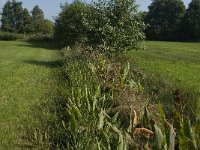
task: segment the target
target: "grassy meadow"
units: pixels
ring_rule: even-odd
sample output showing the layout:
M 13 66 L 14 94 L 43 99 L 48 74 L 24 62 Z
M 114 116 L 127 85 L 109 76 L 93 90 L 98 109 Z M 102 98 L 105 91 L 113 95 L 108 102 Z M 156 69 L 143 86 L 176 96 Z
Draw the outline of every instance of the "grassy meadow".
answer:
M 192 99 L 195 99 L 200 91 L 200 43 L 178 42 L 166 42 L 150 41 L 146 41 L 146 50 L 136 51 L 132 51 L 129 53 L 130 59 L 132 62 L 133 66 L 137 68 L 139 72 L 143 74 L 145 79 L 147 83 L 146 83 L 150 90 L 161 94 L 161 100 L 168 102 L 172 99 L 172 92 L 178 89 L 182 91 L 184 95 Z
M 93 144 L 98 145 L 109 145 L 119 147 L 117 140 L 119 140 L 126 145 L 126 142 L 117 138 L 123 136 L 121 131 L 126 131 L 125 122 L 121 124 L 118 115 L 115 111 L 119 110 L 126 115 L 122 118 L 128 118 L 126 121 L 129 121 L 129 111 L 136 110 L 139 115 L 144 107 L 138 109 L 132 104 L 132 98 L 136 95 L 134 100 L 139 100 L 140 105 L 145 105 L 148 98 L 140 99 L 139 96 L 142 90 L 140 82 L 134 82 L 131 78 L 132 73 L 129 70 L 129 65 L 125 64 L 121 67 L 106 60 L 100 55 L 86 59 L 80 50 L 71 55 L 68 50 L 58 51 L 49 43 L 39 43 L 19 41 L 0 41 L 0 121 L 0 149 L 26 149 L 37 148 L 38 145 L 45 149 L 66 146 L 73 146 L 78 149 L 89 147 Z M 184 96 L 188 96 L 192 102 L 197 95 L 200 89 L 200 43 L 157 42 L 151 41 L 147 41 L 145 50 L 135 51 L 130 51 L 129 54 L 131 68 L 135 70 L 139 74 L 138 78 L 141 82 L 144 90 L 152 94 L 156 98 L 161 101 L 164 107 L 173 106 L 168 104 L 173 98 L 173 92 L 178 89 L 182 92 Z M 139 116 L 138 122 L 142 122 L 142 116 Z M 60 69 L 61 61 L 65 65 Z M 111 114 L 105 111 L 110 109 Z M 129 130 L 134 131 L 135 127 Z M 106 132 L 106 138 L 103 136 Z M 128 92 L 124 89 L 128 88 Z M 143 127 L 149 127 L 149 123 L 148 125 Z M 100 142 L 106 139 L 106 141 Z
M 59 52 L 52 47 L 48 44 L 34 43 L 18 41 L 0 41 L 0 121 L 0 149 L 11 149 L 23 146 L 23 148 L 30 145 L 27 143 L 21 142 L 24 132 L 21 126 L 26 122 L 31 125 L 31 114 L 29 113 L 32 107 L 43 100 L 48 98 L 48 93 L 52 93 L 55 82 L 53 74 L 54 70 L 58 67 Z

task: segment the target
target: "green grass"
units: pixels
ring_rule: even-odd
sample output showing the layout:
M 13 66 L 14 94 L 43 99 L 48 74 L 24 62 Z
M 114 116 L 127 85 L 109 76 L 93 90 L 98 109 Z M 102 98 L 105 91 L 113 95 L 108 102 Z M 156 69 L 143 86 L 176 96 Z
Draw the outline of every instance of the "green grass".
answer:
M 48 113 L 48 105 L 41 105 L 41 108 L 44 107 L 42 113 L 35 108 L 44 102 L 50 100 L 51 102 L 51 95 L 57 86 L 57 77 L 55 72 L 59 71 L 60 61 L 60 52 L 56 50 L 50 43 L 35 43 L 18 41 L 10 42 L 6 42 L 0 41 L 0 121 L 0 149 L 31 149 L 33 143 L 25 142 L 30 140 L 23 139 L 27 133 L 25 126 L 37 128 L 34 123 L 33 117 L 44 118 L 44 120 L 39 120 L 38 123 L 43 123 L 41 126 L 46 130 L 59 137 L 53 136 L 56 140 L 66 141 L 66 137 L 61 140 L 59 136 L 63 134 L 69 136 L 63 127 L 63 117 L 51 118 Z M 145 74 L 144 80 L 147 84 L 146 88 L 150 87 L 151 93 L 154 88 L 158 88 L 162 95 L 163 100 L 171 98 L 173 90 L 180 89 L 191 95 L 196 95 L 200 89 L 200 43 L 186 43 L 164 42 L 146 42 L 147 50 L 139 51 L 131 51 L 129 55 L 132 61 L 132 65 Z M 81 77 L 79 71 L 82 69 L 72 70 L 67 66 L 66 70 L 71 76 L 72 81 L 76 85 Z M 61 119 L 58 125 L 53 123 L 57 128 L 47 128 L 50 122 L 49 117 L 53 120 Z M 70 92 L 70 89 L 66 87 L 67 88 L 63 91 L 66 97 L 65 90 L 69 92 L 69 97 L 79 91 Z M 80 87 L 84 88 L 80 91 L 88 91 L 89 87 L 85 90 L 86 85 L 80 82 Z M 72 68 L 78 67 L 76 61 L 70 64 Z M 84 109 L 84 107 L 80 107 L 83 111 L 85 117 L 88 113 Z M 58 105 L 58 109 L 62 108 L 62 101 Z M 67 114 L 66 109 L 64 104 L 63 112 Z M 91 90 L 95 90 L 92 84 L 91 85 Z M 74 90 L 75 86 L 71 86 L 71 90 Z M 88 74 L 89 79 L 93 77 L 89 74 Z M 63 100 L 69 100 L 67 96 L 66 99 L 60 99 Z M 52 114 L 53 117 L 58 114 Z M 61 132 L 61 127 L 63 128 L 63 132 Z M 70 100 L 74 100 L 73 96 Z M 32 135 L 32 140 L 35 140 Z M 83 65 L 81 62 L 79 66 Z M 83 94 L 85 97 L 87 94 Z M 47 132 L 41 132 L 42 134 Z M 52 107 L 57 107 L 53 105 Z M 32 130 L 29 131 L 33 133 Z
M 147 41 L 146 44 L 146 49 L 139 51 L 130 51 L 129 55 L 134 66 L 139 70 L 148 76 L 149 81 L 150 79 L 149 86 L 151 86 L 151 90 L 157 86 L 162 93 L 163 99 L 170 99 L 171 94 L 174 90 L 178 89 L 182 90 L 185 95 L 189 95 L 190 99 L 192 97 L 194 98 L 200 91 L 200 43 L 195 43 L 173 42 L 165 42 Z
M 33 106 L 39 103 L 44 99 L 48 99 L 48 93 L 52 91 L 55 83 L 53 72 L 58 68 L 59 58 L 59 51 L 55 50 L 52 46 L 47 43 L 31 43 L 27 42 L 15 41 L 10 42 L 0 41 L 0 145 L 1 149 L 13 149 L 24 145 L 20 141 L 20 137 L 23 132 L 24 131 L 20 131 L 21 127 L 26 119 L 31 118 L 29 111 Z

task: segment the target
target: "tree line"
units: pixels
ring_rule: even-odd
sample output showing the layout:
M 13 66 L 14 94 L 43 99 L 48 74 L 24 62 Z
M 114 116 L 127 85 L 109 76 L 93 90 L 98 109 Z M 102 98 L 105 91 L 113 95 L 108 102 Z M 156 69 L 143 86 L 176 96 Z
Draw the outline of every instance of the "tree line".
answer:
M 149 11 L 143 13 L 144 21 L 147 25 L 147 27 L 145 31 L 147 40 L 159 40 L 178 41 L 184 40 L 191 41 L 199 41 L 200 39 L 200 0 L 192 0 L 189 4 L 187 10 L 182 0 L 153 0 L 151 4 L 148 8 L 149 8 Z
M 147 40 L 156 40 L 179 41 L 185 40 L 190 41 L 200 41 L 200 0 L 192 0 L 186 10 L 186 8 L 182 0 L 153 0 L 150 6 L 148 12 L 138 13 L 134 0 L 129 0 L 124 2 L 112 0 L 113 1 L 98 0 L 98 4 L 86 4 L 78 0 L 76 0 L 70 4 L 63 4 L 61 12 L 55 21 L 55 24 L 50 21 L 44 18 L 44 12 L 37 6 L 34 7 L 30 13 L 27 9 L 22 7 L 22 2 L 17 2 L 14 0 L 8 0 L 4 6 L 1 15 L 1 31 L 17 33 L 53 33 L 53 29 L 55 31 L 54 37 L 59 41 L 61 45 L 68 45 L 80 42 L 83 42 L 92 45 L 107 45 L 121 49 L 126 48 L 131 49 L 139 46 L 135 43 L 140 43 L 144 37 L 143 30 L 145 33 Z M 125 12 L 126 8 L 130 10 L 130 12 Z M 122 8 L 118 8 L 119 3 Z M 147 26 L 143 25 L 143 21 Z M 123 3 L 122 7 L 120 3 Z M 129 13 L 132 11 L 133 14 Z
M 37 5 L 33 8 L 31 12 L 29 12 L 27 8 L 23 8 L 22 3 L 23 2 L 18 2 L 14 0 L 8 0 L 3 7 L 3 9 L 1 15 L 1 31 L 5 32 L 18 33 L 44 33 L 44 34 L 53 32 L 53 24 L 51 21 L 44 18 L 44 14 L 42 10 L 40 9 L 38 5 Z

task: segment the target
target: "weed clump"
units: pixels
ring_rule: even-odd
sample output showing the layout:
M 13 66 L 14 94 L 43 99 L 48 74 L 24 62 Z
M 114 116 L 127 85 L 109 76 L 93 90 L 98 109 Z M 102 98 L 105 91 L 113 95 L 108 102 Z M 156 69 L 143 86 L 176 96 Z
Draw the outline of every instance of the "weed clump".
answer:
M 51 101 L 49 101 L 38 107 L 44 117 L 35 117 L 42 124 L 35 127 L 31 138 L 35 144 L 44 148 L 57 149 L 98 149 L 102 148 L 107 149 L 160 149 L 180 147 L 180 150 L 183 146 L 197 149 L 199 128 L 197 121 L 190 120 L 185 112 L 185 98 L 178 90 L 174 92 L 174 105 L 177 109 L 171 112 L 172 117 L 168 118 L 161 104 L 150 101 L 144 98 L 143 88 L 139 81 L 135 82 L 133 79 L 135 74 L 131 70 L 128 62 L 116 62 L 115 59 L 108 59 L 106 55 L 96 51 L 92 53 L 87 51 L 84 47 L 79 46 L 72 49 L 68 48 L 62 49 L 63 59 L 63 66 L 59 73 L 58 88 L 56 94 Z

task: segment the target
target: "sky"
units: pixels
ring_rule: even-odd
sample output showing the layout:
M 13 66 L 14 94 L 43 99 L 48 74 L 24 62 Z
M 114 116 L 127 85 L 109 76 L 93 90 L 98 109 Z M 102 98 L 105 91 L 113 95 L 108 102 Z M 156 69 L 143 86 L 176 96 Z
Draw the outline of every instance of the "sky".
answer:
M 23 7 L 28 8 L 30 12 L 35 5 L 39 5 L 39 6 L 44 12 L 45 18 L 47 18 L 53 21 L 56 16 L 57 16 L 60 11 L 60 4 L 65 3 L 66 1 L 70 3 L 73 0 L 16 0 L 23 2 Z M 136 1 L 139 6 L 139 10 L 143 11 L 147 11 L 148 10 L 148 6 L 151 4 L 151 0 L 136 0 Z M 4 4 L 7 0 L 0 0 L 0 12 L 2 12 L 1 8 L 2 8 Z M 183 0 L 187 8 L 188 3 L 192 0 Z M 85 0 L 85 2 L 91 2 L 91 0 Z

